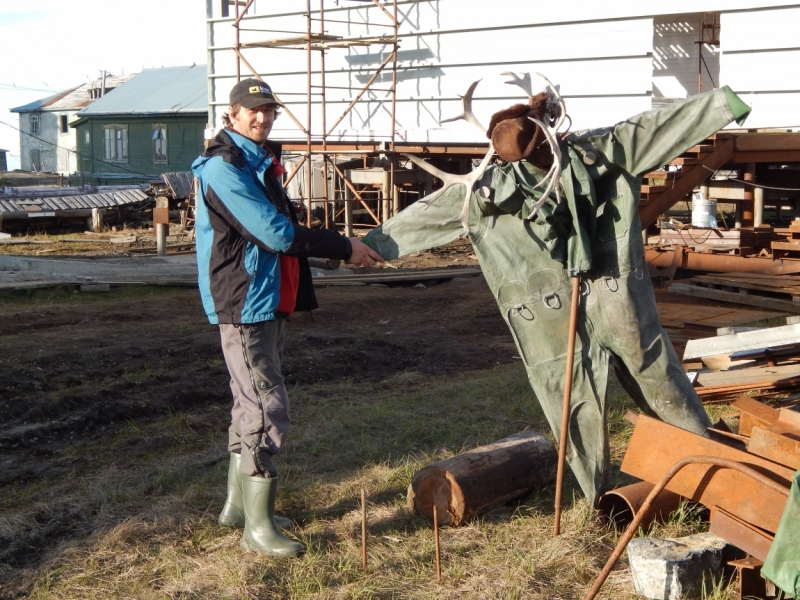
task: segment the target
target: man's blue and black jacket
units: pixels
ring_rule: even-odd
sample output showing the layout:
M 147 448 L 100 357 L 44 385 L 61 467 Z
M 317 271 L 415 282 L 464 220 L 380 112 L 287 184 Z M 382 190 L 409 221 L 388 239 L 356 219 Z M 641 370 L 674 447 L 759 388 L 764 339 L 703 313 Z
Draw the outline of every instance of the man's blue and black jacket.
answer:
M 192 165 L 192 171 L 200 182 L 197 199 L 196 236 L 199 287 L 205 311 L 211 323 L 252 323 L 274 319 L 279 301 L 280 279 L 279 253 L 299 257 L 300 279 L 295 310 L 311 311 L 317 307 L 307 256 L 348 260 L 352 251 L 349 239 L 331 230 L 311 229 L 299 225 L 292 205 L 274 174 L 273 154 L 249 139 L 228 128 L 219 132 L 207 149 Z M 281 145 L 267 141 L 275 156 L 280 156 Z

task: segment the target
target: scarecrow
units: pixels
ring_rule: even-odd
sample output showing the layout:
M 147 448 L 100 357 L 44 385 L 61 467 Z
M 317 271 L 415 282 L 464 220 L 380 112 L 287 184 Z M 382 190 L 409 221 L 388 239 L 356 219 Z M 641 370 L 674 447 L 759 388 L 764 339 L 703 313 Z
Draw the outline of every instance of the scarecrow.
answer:
M 637 115 L 612 127 L 569 133 L 558 133 L 566 117 L 564 101 L 550 81 L 545 92 L 535 95 L 530 92 L 530 77 L 512 75 L 512 82 L 526 90 L 530 100 L 493 115 L 487 135 L 492 143 L 480 166 L 467 176 L 448 175 L 412 156 L 408 159 L 444 180 L 445 187 L 401 212 L 363 239 L 387 260 L 438 246 L 468 235 L 489 286 L 514 339 L 532 387 L 557 439 L 561 435 L 562 397 L 565 385 L 572 278 L 580 278 L 568 426 L 567 461 L 591 505 L 610 487 L 610 459 L 606 397 L 608 366 L 613 366 L 621 384 L 644 413 L 703 436 L 711 422 L 685 374 L 668 337 L 659 322 L 653 290 L 645 262 L 641 228 L 637 211 L 643 174 L 660 167 L 736 119 L 741 124 L 750 109 L 728 86 Z M 463 99 L 464 111 L 459 117 L 482 129 L 470 108 L 475 82 Z M 495 151 L 501 160 L 490 166 Z

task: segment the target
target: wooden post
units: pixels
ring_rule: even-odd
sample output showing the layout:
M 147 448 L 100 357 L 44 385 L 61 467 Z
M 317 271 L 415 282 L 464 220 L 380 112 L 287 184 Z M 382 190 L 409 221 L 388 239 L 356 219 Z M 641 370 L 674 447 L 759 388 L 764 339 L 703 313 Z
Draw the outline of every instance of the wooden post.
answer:
M 382 223 L 386 222 L 390 217 L 390 200 L 392 192 L 391 187 L 391 172 L 387 170 L 383 172 L 382 191 L 381 213 L 380 215 Z
M 102 213 L 100 208 L 94 207 L 92 210 L 92 231 L 96 232 L 96 233 L 101 231 L 103 222 Z
M 760 227 L 763 223 L 764 201 L 764 189 L 760 187 L 756 187 L 754 190 L 754 227 Z
M 156 195 L 156 205 L 153 210 L 153 220 L 155 231 L 157 247 L 157 256 L 166 256 L 167 253 L 166 246 L 167 235 L 169 230 L 169 197 L 162 195 Z
M 514 434 L 501 440 L 426 466 L 414 475 L 408 490 L 408 504 L 415 514 L 428 520 L 433 521 L 433 506 L 437 507 L 439 525 L 459 526 L 474 516 L 484 513 L 493 507 L 527 495 L 534 489 L 552 483 L 556 475 L 557 452 L 548 438 L 532 430 Z
M 441 583 L 441 564 L 440 539 L 438 521 L 438 508 L 434 503 L 433 508 L 434 539 L 435 543 L 435 557 L 437 580 Z
M 346 184 L 344 188 L 345 210 L 344 214 L 345 216 L 345 232 L 347 237 L 353 237 L 353 200 L 354 196 L 352 191 Z M 345 173 L 349 176 L 349 171 Z
M 362 487 L 361 492 L 362 523 L 362 569 L 366 571 L 368 562 L 367 559 L 367 527 L 366 506 L 365 491 Z
M 754 223 L 754 189 L 752 185 L 745 185 L 744 192 L 744 199 L 742 203 L 742 226 L 747 227 L 752 227 Z M 755 163 L 747 163 L 743 177 L 743 180 L 747 183 L 753 183 L 755 180 Z
M 561 425 L 558 455 L 558 464 L 555 495 L 554 536 L 560 535 L 561 508 L 564 472 L 566 465 L 566 448 L 568 441 L 569 422 L 571 403 L 571 391 L 573 379 L 574 351 L 577 323 L 578 310 L 580 299 L 580 277 L 574 277 L 573 280 L 571 300 L 565 375 Z

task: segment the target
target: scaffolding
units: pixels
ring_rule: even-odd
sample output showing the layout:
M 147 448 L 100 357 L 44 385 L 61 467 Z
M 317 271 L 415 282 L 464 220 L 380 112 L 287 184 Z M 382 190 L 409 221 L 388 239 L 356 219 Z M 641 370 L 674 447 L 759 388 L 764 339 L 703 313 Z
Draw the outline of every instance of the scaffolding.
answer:
M 698 48 L 698 83 L 697 94 L 713 89 L 717 87 L 716 83 L 705 59 L 703 52 L 704 46 L 717 47 L 721 46 L 719 36 L 720 32 L 719 13 L 713 12 L 704 12 L 702 15 L 700 31 L 700 40 L 696 41 Z M 704 69 L 711 83 L 710 87 L 703 83 L 703 73 Z
M 377 6 L 385 19 L 385 23 L 369 23 L 370 27 L 386 27 L 388 33 L 376 36 L 346 37 L 326 34 L 326 23 L 343 22 L 330 19 L 326 21 L 325 0 L 318 0 L 318 8 L 312 9 L 312 0 L 306 0 L 304 31 L 280 31 L 290 35 L 284 38 L 245 42 L 241 41 L 242 22 L 254 5 L 254 0 L 228 0 L 234 7 L 234 22 L 235 36 L 233 50 L 236 56 L 236 81 L 241 80 L 243 65 L 254 78 L 263 78 L 243 54 L 259 49 L 288 49 L 306 52 L 306 103 L 307 117 L 304 124 L 284 103 L 283 112 L 306 134 L 305 147 L 301 150 L 295 145 L 287 145 L 300 157 L 283 183 L 287 187 L 302 168 L 306 169 L 306 183 L 303 200 L 305 205 L 306 223 L 311 226 L 314 204 L 324 204 L 324 227 L 331 227 L 338 216 L 343 214 L 348 234 L 352 234 L 353 203 L 361 203 L 363 211 L 378 225 L 400 210 L 396 184 L 403 185 L 409 177 L 397 177 L 395 149 L 398 33 L 397 0 L 391 0 L 384 5 L 377 0 L 344 0 L 348 2 L 359 2 Z M 326 52 L 361 46 L 366 47 L 378 44 L 389 49 L 386 55 L 340 116 L 330 127 L 327 123 L 327 92 L 331 87 L 326 84 Z M 343 121 L 369 90 L 388 92 L 388 101 L 391 105 L 390 132 L 388 139 L 377 147 L 360 149 L 330 148 L 329 138 L 338 125 Z M 366 155 L 380 155 L 384 166 L 378 169 L 368 168 L 353 171 L 358 175 L 346 172 L 337 165 L 337 158 L 349 153 L 355 157 L 363 156 L 366 168 Z M 324 182 L 324 195 L 314 197 L 313 168 L 315 155 L 321 158 Z M 374 211 L 366 201 L 363 189 L 358 189 L 359 184 L 379 187 L 378 207 Z M 374 84 L 387 69 L 391 75 L 390 87 L 375 90 Z M 312 106 L 318 103 L 322 116 L 319 123 L 314 122 Z M 319 70 L 316 76 L 312 67 L 313 53 L 319 53 Z M 278 30 L 247 30 L 273 34 Z M 337 201 L 344 203 L 340 211 L 335 210 Z M 347 21 L 348 26 L 359 26 L 357 22 Z M 263 15 L 263 19 L 269 19 L 271 15 Z M 334 211 L 329 210 L 333 202 Z

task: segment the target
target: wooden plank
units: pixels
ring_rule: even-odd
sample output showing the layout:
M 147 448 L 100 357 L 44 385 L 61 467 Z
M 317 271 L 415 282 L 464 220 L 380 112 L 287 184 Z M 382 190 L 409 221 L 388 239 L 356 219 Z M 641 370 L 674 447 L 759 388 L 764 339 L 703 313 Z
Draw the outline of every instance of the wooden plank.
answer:
M 737 151 L 732 154 L 731 161 L 735 163 L 746 163 L 750 162 L 761 163 L 767 162 L 774 163 L 787 163 L 800 162 L 800 150 L 780 150 L 778 151 Z
M 735 326 L 756 321 L 783 316 L 785 313 L 729 307 L 717 307 L 696 305 L 691 307 L 692 322 L 700 323 L 717 328 Z M 686 304 L 676 303 L 658 302 L 657 306 L 659 317 L 663 327 L 682 327 L 686 321 L 687 309 Z
M 704 387 L 714 387 L 724 385 L 744 385 L 754 383 L 768 382 L 770 383 L 789 378 L 800 376 L 800 363 L 773 367 L 766 366 L 722 371 L 699 372 L 697 378 L 698 384 Z
M 800 324 L 792 324 L 783 326 L 738 333 L 699 340 L 694 340 L 687 344 L 683 360 L 688 360 L 705 356 L 712 356 L 748 350 L 752 350 L 796 343 L 800 342 Z
M 705 284 L 724 287 L 733 287 L 745 290 L 752 290 L 761 291 L 790 296 L 795 296 L 800 294 L 800 284 L 791 285 L 789 281 L 779 284 L 762 280 L 758 281 L 748 281 L 743 279 L 723 277 L 708 277 L 700 276 L 691 278 L 690 282 L 693 284 Z
M 674 284 L 670 286 L 670 292 L 690 296 L 758 307 L 770 310 L 790 312 L 796 314 L 800 314 L 800 303 L 795 303 L 789 300 L 783 300 L 754 295 L 741 294 L 734 292 L 728 292 L 696 286 L 681 284 Z
M 756 133 L 752 134 L 740 134 L 735 137 L 735 151 L 770 151 L 793 150 L 800 151 L 800 134 L 795 133 L 771 134 L 765 134 Z

